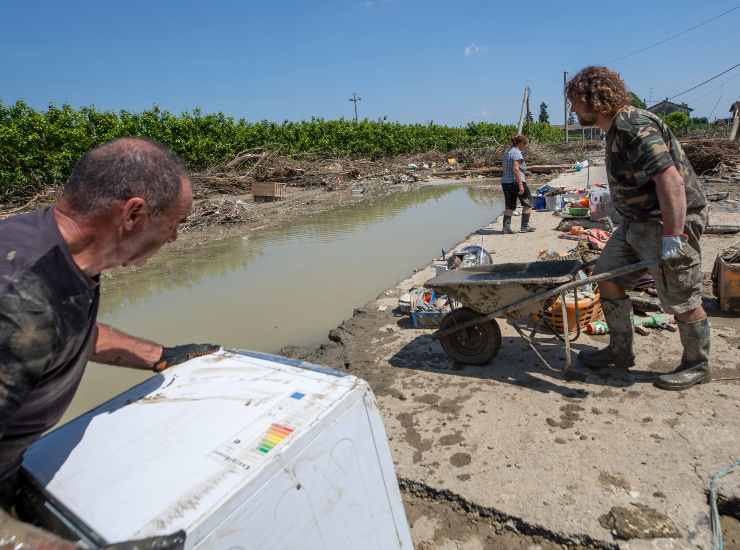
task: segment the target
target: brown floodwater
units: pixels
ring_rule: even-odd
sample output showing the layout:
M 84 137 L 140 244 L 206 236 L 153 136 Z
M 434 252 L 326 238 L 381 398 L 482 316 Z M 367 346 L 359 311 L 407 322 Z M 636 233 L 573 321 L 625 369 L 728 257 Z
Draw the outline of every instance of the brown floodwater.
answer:
M 128 332 L 169 345 L 196 342 L 211 342 L 230 347 L 275 352 L 287 345 L 312 345 L 324 340 L 329 330 L 351 315 L 353 308 L 363 305 L 394 284 L 472 232 L 498 217 L 503 209 L 503 195 L 485 189 L 446 185 L 393 194 L 384 198 L 305 217 L 280 228 L 207 243 L 172 255 L 165 251 L 161 259 L 138 271 L 124 274 L 104 282 L 99 320 Z M 90 363 L 78 393 L 63 421 L 82 413 L 148 377 L 149 373 Z

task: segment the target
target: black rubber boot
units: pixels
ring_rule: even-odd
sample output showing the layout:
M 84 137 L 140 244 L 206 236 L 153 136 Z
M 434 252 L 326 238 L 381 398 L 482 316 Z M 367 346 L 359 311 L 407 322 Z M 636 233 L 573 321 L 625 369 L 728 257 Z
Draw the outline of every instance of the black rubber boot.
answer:
M 698 384 L 706 383 L 711 381 L 711 373 L 709 364 L 710 342 L 710 322 L 706 319 L 690 323 L 678 322 L 679 333 L 684 350 L 680 366 L 671 373 L 660 375 L 656 381 L 655 386 L 662 389 L 677 391 L 686 389 Z
M 526 214 L 522 214 L 521 219 L 521 226 L 520 233 L 533 232 L 537 229 L 529 225 L 531 213 Z
M 510 216 L 504 215 L 503 222 L 503 233 L 506 234 L 512 234 L 513 232 L 511 228 L 511 223 L 512 217 Z
M 633 308 L 629 298 L 615 300 L 601 299 L 602 306 L 609 329 L 610 341 L 609 345 L 605 348 L 593 351 L 581 351 L 578 356 L 581 363 L 585 366 L 592 369 L 599 369 L 610 368 L 627 369 L 634 366 L 633 335 Z

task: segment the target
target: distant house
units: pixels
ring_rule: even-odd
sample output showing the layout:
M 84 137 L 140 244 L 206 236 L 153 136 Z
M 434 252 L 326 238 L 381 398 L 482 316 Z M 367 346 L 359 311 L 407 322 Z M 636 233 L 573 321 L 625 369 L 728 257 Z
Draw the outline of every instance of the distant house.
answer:
M 647 110 L 653 113 L 661 115 L 667 115 L 676 112 L 682 112 L 689 116 L 694 109 L 690 108 L 686 103 L 679 104 L 671 102 L 666 97 L 666 99 L 648 108 Z

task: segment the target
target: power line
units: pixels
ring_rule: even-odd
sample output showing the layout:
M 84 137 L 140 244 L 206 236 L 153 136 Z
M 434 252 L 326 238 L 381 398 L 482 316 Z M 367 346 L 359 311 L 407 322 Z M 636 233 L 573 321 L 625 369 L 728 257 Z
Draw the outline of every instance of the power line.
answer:
M 639 54 L 666 43 L 670 41 L 718 19 L 728 14 L 740 9 L 740 3 L 738 5 L 711 18 L 703 21 L 687 29 L 678 32 L 662 40 L 642 48 L 629 53 L 621 57 L 611 60 L 606 64 L 609 64 L 617 62 Z
M 675 99 L 700 87 L 733 70 L 738 67 L 740 67 L 740 63 L 739 63 L 723 71 L 696 85 L 669 98 L 671 100 Z

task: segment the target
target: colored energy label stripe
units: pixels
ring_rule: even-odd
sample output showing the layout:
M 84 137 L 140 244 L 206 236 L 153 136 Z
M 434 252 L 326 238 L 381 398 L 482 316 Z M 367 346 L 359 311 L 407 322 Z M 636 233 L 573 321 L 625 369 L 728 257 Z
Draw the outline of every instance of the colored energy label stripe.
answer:
M 259 444 L 257 450 L 263 454 L 269 453 L 271 449 L 288 437 L 293 431 L 293 429 L 279 424 L 273 423 Z

